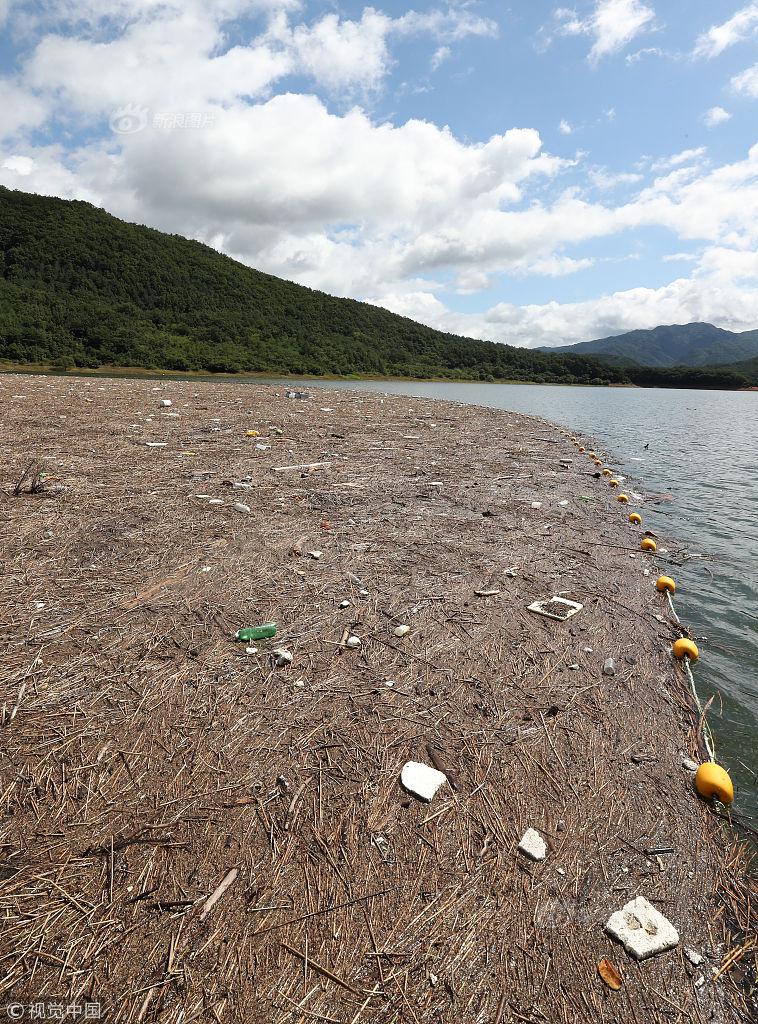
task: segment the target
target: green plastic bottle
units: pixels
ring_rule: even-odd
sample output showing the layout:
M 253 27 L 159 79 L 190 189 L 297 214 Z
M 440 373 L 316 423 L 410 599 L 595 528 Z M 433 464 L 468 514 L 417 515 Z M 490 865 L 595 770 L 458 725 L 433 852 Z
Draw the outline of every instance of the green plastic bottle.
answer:
M 236 640 L 245 642 L 254 641 L 272 638 L 276 635 L 277 629 L 276 623 L 264 623 L 260 625 L 248 627 L 240 629 L 236 634 Z

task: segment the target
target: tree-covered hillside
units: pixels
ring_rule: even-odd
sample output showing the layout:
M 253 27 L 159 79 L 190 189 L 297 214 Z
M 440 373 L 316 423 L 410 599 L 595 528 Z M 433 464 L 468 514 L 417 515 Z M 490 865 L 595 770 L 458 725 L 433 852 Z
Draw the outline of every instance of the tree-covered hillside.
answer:
M 72 367 L 126 366 L 218 372 L 262 371 L 316 374 L 367 374 L 602 383 L 624 380 L 621 373 L 599 362 L 573 355 L 558 356 L 441 333 L 375 306 L 330 296 L 250 269 L 197 242 L 121 221 L 87 203 L 58 200 L 0 188 L 0 359 Z
M 445 334 L 366 303 L 336 298 L 248 268 L 198 242 L 121 221 L 90 204 L 32 195 L 0 187 L 0 361 L 52 365 L 62 368 L 137 367 L 183 371 L 279 373 L 341 375 L 361 374 L 484 380 L 528 380 L 555 383 L 635 383 L 648 386 L 732 388 L 746 385 L 749 378 L 729 368 L 671 369 L 610 365 L 602 360 L 573 353 L 555 354 Z

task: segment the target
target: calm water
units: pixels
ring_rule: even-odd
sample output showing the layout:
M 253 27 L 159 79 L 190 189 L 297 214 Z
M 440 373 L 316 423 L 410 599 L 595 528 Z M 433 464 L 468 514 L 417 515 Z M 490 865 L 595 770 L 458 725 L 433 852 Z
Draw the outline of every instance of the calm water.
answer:
M 717 694 L 708 716 L 716 739 L 716 758 L 729 769 L 737 790 L 734 809 L 741 818 L 758 828 L 758 513 L 758 393 L 593 388 L 522 385 L 404 382 L 280 382 L 306 391 L 318 387 L 377 391 L 470 403 L 537 415 L 595 437 L 637 489 L 673 495 L 673 501 L 646 506 L 645 519 L 650 528 L 689 551 L 705 555 L 671 571 L 679 584 L 675 602 L 678 614 L 698 638 L 702 658 L 694 673 L 702 702 Z

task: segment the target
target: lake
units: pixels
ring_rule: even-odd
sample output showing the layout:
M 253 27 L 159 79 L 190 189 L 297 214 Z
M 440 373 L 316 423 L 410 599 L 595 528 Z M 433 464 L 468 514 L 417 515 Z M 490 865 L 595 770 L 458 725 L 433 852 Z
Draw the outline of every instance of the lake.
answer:
M 708 716 L 716 741 L 716 758 L 728 768 L 736 788 L 734 810 L 746 822 L 758 828 L 758 499 L 758 393 L 626 388 L 622 389 L 448 382 L 298 381 L 291 378 L 274 382 L 303 390 L 325 387 L 332 389 L 366 390 L 456 401 L 533 414 L 595 437 L 636 490 L 673 495 L 673 501 L 646 505 L 645 523 L 659 535 L 663 547 L 683 546 L 689 553 L 704 555 L 672 568 L 660 563 L 679 583 L 674 607 L 697 638 L 702 656 L 694 674 L 702 704 L 717 694 Z

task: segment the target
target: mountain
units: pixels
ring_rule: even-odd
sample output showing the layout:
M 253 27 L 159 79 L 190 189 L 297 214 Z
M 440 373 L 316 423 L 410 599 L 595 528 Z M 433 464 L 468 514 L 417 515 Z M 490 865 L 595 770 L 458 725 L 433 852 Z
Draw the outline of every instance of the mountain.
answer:
M 621 372 L 597 360 L 569 354 L 555 355 L 442 333 L 366 303 L 336 298 L 251 269 L 200 243 L 122 221 L 86 203 L 45 197 L 0 188 L 0 361 L 70 367 L 122 366 L 218 372 L 254 371 L 304 374 L 362 374 L 469 379 L 509 379 L 564 383 L 606 383 L 626 380 Z
M 576 344 L 548 348 L 543 346 L 540 351 L 600 357 L 616 365 L 639 365 L 659 367 L 686 366 L 710 366 L 737 362 L 758 356 L 758 330 L 736 333 L 721 329 L 707 323 L 692 323 L 684 325 L 661 326 L 648 330 L 636 330 L 624 334 Z

